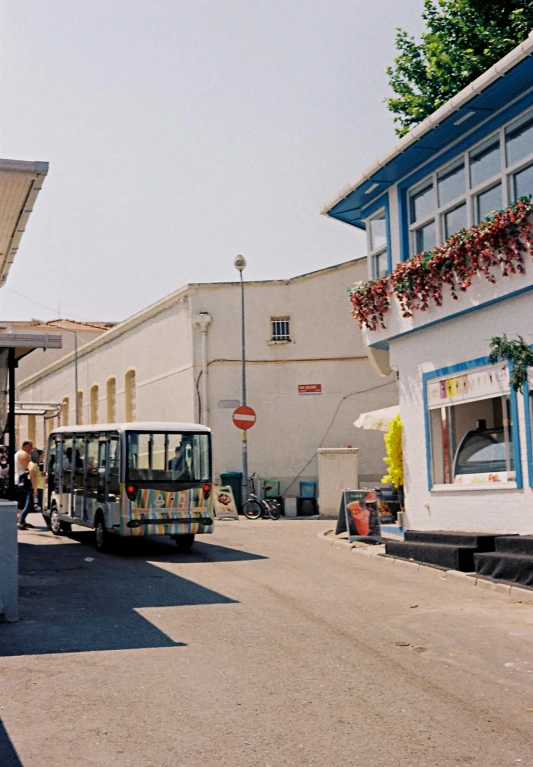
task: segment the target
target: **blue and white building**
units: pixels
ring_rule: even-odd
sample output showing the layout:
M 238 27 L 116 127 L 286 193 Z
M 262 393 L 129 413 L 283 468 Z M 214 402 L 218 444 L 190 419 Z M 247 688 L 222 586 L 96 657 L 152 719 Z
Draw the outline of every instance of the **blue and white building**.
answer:
M 491 338 L 505 334 L 511 339 L 520 335 L 533 344 L 533 254 L 526 253 L 524 273 L 505 276 L 497 269 L 494 284 L 481 275 L 474 276 L 471 286 L 454 300 L 445 284 L 442 307 L 432 302 L 426 311 L 414 311 L 412 317 L 404 317 L 393 291 L 390 308 L 384 316 L 385 328 L 364 331 L 369 356 L 384 376 L 397 370 L 404 432 L 404 454 L 407 527 L 423 530 L 452 530 L 533 533 L 533 468 L 532 409 L 533 377 L 520 393 L 511 388 L 506 365 L 488 363 Z M 504 209 L 519 197 L 533 194 L 533 35 L 411 131 L 327 205 L 323 214 L 367 231 L 369 279 L 386 278 L 397 264 L 443 243 L 451 234 L 480 224 L 493 210 Z

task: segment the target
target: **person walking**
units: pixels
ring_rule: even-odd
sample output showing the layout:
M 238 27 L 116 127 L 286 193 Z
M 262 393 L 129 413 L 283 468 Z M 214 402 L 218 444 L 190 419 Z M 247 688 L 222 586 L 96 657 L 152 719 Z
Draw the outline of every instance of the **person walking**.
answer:
M 34 512 L 39 509 L 42 510 L 43 497 L 44 493 L 44 477 L 39 465 L 43 452 L 33 448 L 31 452 L 30 459 L 28 466 L 29 480 L 29 485 L 25 494 L 25 500 L 18 524 L 18 529 L 26 529 L 34 526 L 26 522 L 27 515 Z
M 14 460 L 14 479 L 16 488 L 19 486 L 19 480 L 21 475 L 28 471 L 28 467 L 30 460 L 30 455 L 33 448 L 33 445 L 31 441 L 24 441 L 20 449 L 15 453 Z M 24 508 L 26 501 L 26 492 L 19 489 L 17 496 L 19 523 L 20 521 L 21 513 Z

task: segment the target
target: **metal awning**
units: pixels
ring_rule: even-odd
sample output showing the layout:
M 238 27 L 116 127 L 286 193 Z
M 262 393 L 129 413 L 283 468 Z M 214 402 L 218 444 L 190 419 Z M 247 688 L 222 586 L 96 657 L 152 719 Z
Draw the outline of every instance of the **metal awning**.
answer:
M 396 416 L 400 414 L 400 409 L 398 405 L 360 414 L 354 424 L 355 427 L 367 430 L 377 430 L 385 432 L 388 431 L 390 423 Z
M 59 413 L 61 409 L 61 403 L 41 402 L 33 402 L 15 401 L 15 415 L 44 415 L 51 412 L 55 413 Z
M 0 159 L 0 199 L 2 203 L 2 211 L 0 217 L 0 287 L 5 283 L 9 270 L 18 250 L 19 244 L 37 197 L 48 171 L 49 166 L 47 162 L 35 162 Z

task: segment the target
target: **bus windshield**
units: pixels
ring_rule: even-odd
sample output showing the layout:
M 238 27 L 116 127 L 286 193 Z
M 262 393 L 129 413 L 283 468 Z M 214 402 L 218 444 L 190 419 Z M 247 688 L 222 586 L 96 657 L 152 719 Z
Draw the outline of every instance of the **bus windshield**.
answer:
M 210 482 L 210 472 L 209 435 L 205 433 L 145 432 L 128 432 L 126 436 L 127 452 L 127 481 L 132 482 L 146 481 L 153 482 L 181 482 L 185 483 L 198 482 Z

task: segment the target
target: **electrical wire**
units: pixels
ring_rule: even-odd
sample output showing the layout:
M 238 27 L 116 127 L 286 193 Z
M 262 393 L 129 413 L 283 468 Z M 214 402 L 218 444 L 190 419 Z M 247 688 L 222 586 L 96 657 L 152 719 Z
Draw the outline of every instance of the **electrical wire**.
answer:
M 309 460 L 296 476 L 292 480 L 288 486 L 284 490 L 281 494 L 285 495 L 316 457 L 318 450 L 324 443 L 334 423 L 340 409 L 344 401 L 348 398 L 373 391 L 397 383 L 393 380 L 380 385 L 348 394 L 342 397 L 338 404 L 334 414 L 326 431 L 317 449 Z

